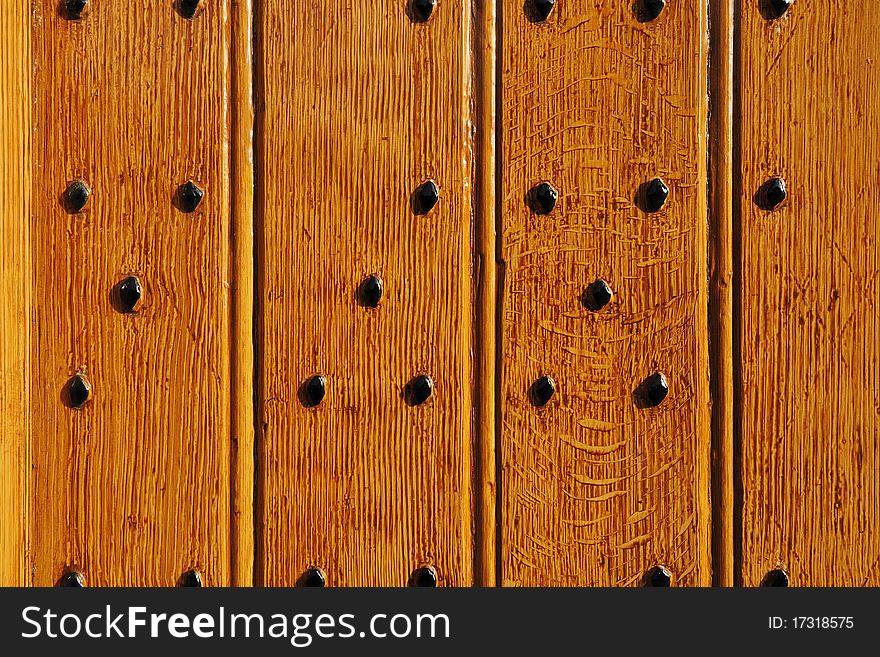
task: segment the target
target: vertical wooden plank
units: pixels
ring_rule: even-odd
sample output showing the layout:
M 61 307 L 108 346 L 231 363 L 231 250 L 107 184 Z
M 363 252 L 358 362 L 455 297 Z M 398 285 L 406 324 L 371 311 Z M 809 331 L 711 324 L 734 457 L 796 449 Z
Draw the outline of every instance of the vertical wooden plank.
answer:
M 758 3 L 742 3 L 739 27 L 739 136 L 741 183 L 737 192 L 741 240 L 739 271 L 741 447 L 742 541 L 741 584 L 757 586 L 771 569 L 785 569 L 794 586 L 855 586 L 880 584 L 880 420 L 878 416 L 878 385 L 880 273 L 877 208 L 880 203 L 880 104 L 880 40 L 880 8 L 874 3 L 835 4 L 798 0 L 781 19 L 762 18 Z M 772 212 L 761 209 L 758 191 L 767 179 L 778 176 L 786 180 L 788 199 Z
M 405 585 L 413 570 L 426 564 L 436 568 L 441 585 L 470 585 L 473 580 L 472 282 L 471 265 L 472 181 L 470 7 L 461 0 L 440 0 L 427 23 L 413 23 L 406 15 L 406 2 L 309 4 L 267 0 L 258 7 L 258 89 L 265 106 L 258 115 L 258 231 L 262 330 L 259 369 L 264 381 L 260 396 L 258 584 L 291 586 L 309 566 L 324 569 L 328 585 Z M 410 210 L 410 194 L 427 178 L 437 182 L 440 200 L 430 212 L 419 217 Z M 424 405 L 408 406 L 401 393 L 408 381 L 424 373 L 434 378 L 434 394 Z M 356 304 L 357 286 L 371 273 L 381 276 L 385 291 L 376 309 Z M 306 408 L 299 399 L 300 385 L 317 373 L 326 377 L 326 396 L 317 407 Z
M 0 132 L 0 178 L 3 182 L 3 200 L 0 206 L 0 242 L 4 246 L 0 261 L 0 311 L 2 315 L 0 337 L 0 586 L 21 586 L 27 582 L 26 554 L 27 534 L 27 456 L 30 420 L 30 400 L 29 396 L 31 287 L 30 282 L 30 234 L 29 215 L 31 162 L 30 153 L 30 45 L 29 12 L 26 2 L 12 2 L 0 12 L 0 43 L 3 56 L 0 60 L 0 112 L 3 128 Z
M 230 196 L 229 167 L 230 29 L 229 2 L 211 2 L 192 20 L 184 20 L 171 3 L 94 1 L 88 18 L 72 22 L 61 15 L 56 0 L 34 1 L 34 173 L 32 196 L 34 326 L 32 348 L 33 469 L 32 480 L 33 583 L 52 585 L 70 565 L 82 568 L 87 585 L 173 585 L 184 570 L 199 568 L 207 585 L 230 584 Z M 128 274 L 140 276 L 145 293 L 141 309 L 135 314 L 118 313 L 112 302 L 112 288 Z M 93 387 L 93 398 L 79 411 L 62 404 L 64 382 L 76 372 L 86 373 Z M 69 215 L 59 200 L 68 180 L 86 179 L 93 192 L 83 212 Z M 172 205 L 176 187 L 191 178 L 206 191 L 196 211 L 188 215 Z
M 707 26 L 705 2 L 670 0 L 655 22 L 638 22 L 632 2 L 559 1 L 545 23 L 531 23 L 524 14 L 522 1 L 503 2 L 501 134 L 502 248 L 506 270 L 504 281 L 501 408 L 503 577 L 505 585 L 639 585 L 648 569 L 661 564 L 671 571 L 673 585 L 707 585 L 711 582 L 709 482 L 710 478 L 707 323 L 707 79 Z M 660 176 L 670 188 L 669 200 L 659 214 L 642 213 L 634 203 L 641 183 Z M 662 371 L 669 380 L 669 396 L 656 408 L 639 408 L 634 394 L 645 378 Z M 538 217 L 524 202 L 531 187 L 547 180 L 560 191 L 553 213 Z M 596 313 L 580 303 L 587 285 L 601 278 L 615 291 L 612 303 Z M 543 375 L 554 378 L 558 390 L 548 405 L 537 409 L 529 400 L 530 385 Z
M 709 189 L 710 193 L 709 248 L 709 327 L 712 411 L 713 571 L 713 584 L 720 586 L 734 586 L 734 526 L 735 506 L 734 483 L 734 440 L 733 283 L 734 271 L 733 248 L 733 163 L 734 0 L 713 0 L 709 5 L 710 43 L 710 58 Z

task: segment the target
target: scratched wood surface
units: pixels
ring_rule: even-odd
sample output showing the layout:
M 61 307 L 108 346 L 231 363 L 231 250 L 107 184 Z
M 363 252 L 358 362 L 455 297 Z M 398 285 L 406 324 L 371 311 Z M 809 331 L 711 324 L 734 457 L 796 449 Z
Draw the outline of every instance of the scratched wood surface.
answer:
M 880 430 L 877 363 L 880 350 L 878 231 L 877 207 L 880 202 L 880 105 L 880 62 L 880 6 L 867 2 L 835 4 L 833 11 L 817 0 L 797 0 L 784 18 L 767 22 L 752 3 L 741 3 L 738 88 L 741 185 L 738 194 L 741 243 L 738 291 L 741 425 L 740 481 L 742 498 L 740 583 L 757 586 L 770 569 L 785 568 L 793 586 L 880 585 Z M 773 212 L 762 211 L 752 200 L 765 179 L 781 175 L 788 188 L 788 202 Z
M 29 321 L 31 289 L 30 281 L 29 220 L 30 186 L 30 105 L 29 12 L 26 3 L 18 2 L 4 6 L 0 14 L 0 49 L 4 54 L 0 61 L 0 115 L 3 125 L 0 135 L 0 175 L 4 188 L 3 199 L 0 205 L 0 242 L 4 251 L 0 263 L 0 408 L 0 586 L 21 586 L 27 584 L 26 551 L 27 521 L 26 466 L 30 409 L 28 387 L 30 366 Z
M 672 572 L 672 586 L 710 583 L 709 447 L 706 258 L 706 3 L 672 0 L 654 23 L 638 23 L 630 2 L 559 1 L 545 24 L 532 24 L 523 14 L 521 1 L 503 2 L 500 66 L 501 237 L 504 262 L 501 407 L 501 566 L 504 585 L 638 585 L 649 568 L 662 564 Z M 661 176 L 672 190 L 664 210 L 651 216 L 639 210 L 633 202 L 641 183 Z M 671 391 L 659 408 L 637 408 L 632 392 L 656 370 L 666 373 Z M 530 187 L 547 180 L 560 191 L 555 211 L 546 217 L 533 214 L 523 201 Z M 593 314 L 579 303 L 585 287 L 599 277 L 609 282 L 616 295 L 607 308 Z M 557 381 L 557 395 L 543 408 L 532 407 L 527 396 L 530 385 L 544 374 Z
M 183 19 L 169 2 L 94 2 L 90 17 L 75 23 L 59 17 L 57 0 L 33 1 L 34 138 L 32 203 L 33 297 L 31 392 L 32 400 L 31 539 L 32 583 L 51 586 L 70 565 L 82 568 L 87 585 L 173 585 L 186 569 L 199 568 L 207 585 L 230 584 L 229 185 L 228 145 L 229 37 L 228 3 L 212 3 L 192 22 Z M 111 288 L 128 275 L 140 276 L 145 298 L 137 314 L 120 314 L 111 303 Z M 88 374 L 94 397 L 79 411 L 62 404 L 61 392 L 67 378 L 79 371 Z M 58 199 L 74 177 L 86 179 L 94 192 L 81 214 L 67 214 Z M 205 189 L 205 198 L 194 214 L 183 214 L 171 204 L 176 187 L 191 177 Z
M 427 564 L 436 568 L 441 585 L 470 585 L 473 581 L 471 331 L 471 174 L 469 30 L 470 12 L 461 0 L 441 1 L 428 22 L 414 25 L 405 14 L 405 2 L 308 4 L 266 0 L 257 11 L 258 95 L 265 105 L 258 117 L 257 151 L 261 310 L 259 488 L 257 583 L 292 586 L 309 566 L 325 570 L 328 585 L 406 585 L 412 570 Z M 425 216 L 414 216 L 408 200 L 416 186 L 430 177 L 440 188 L 439 203 Z M 436 383 L 434 395 L 424 405 L 409 407 L 402 398 L 403 385 L 418 374 L 430 374 Z M 386 288 L 378 308 L 363 308 L 354 301 L 358 284 L 371 273 L 380 275 Z M 319 372 L 327 378 L 326 396 L 319 406 L 306 409 L 297 398 L 300 384 Z

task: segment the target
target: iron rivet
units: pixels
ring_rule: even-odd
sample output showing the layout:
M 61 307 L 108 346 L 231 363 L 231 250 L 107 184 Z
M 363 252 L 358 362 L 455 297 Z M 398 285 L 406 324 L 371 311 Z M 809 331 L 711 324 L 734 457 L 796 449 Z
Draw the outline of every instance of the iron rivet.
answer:
M 310 567 L 303 573 L 298 582 L 297 585 L 301 587 L 315 587 L 322 588 L 326 586 L 326 576 L 323 570 L 317 567 Z
M 672 578 L 671 572 L 665 566 L 655 566 L 646 573 L 642 584 L 646 587 L 670 587 Z
M 588 309 L 594 312 L 597 312 L 607 305 L 613 299 L 613 292 L 607 282 L 602 279 L 598 279 L 587 287 L 582 296 L 582 304 Z
M 643 23 L 652 21 L 659 17 L 665 6 L 665 0 L 637 0 L 635 8 L 636 17 L 638 21 Z
M 65 387 L 65 395 L 68 406 L 75 409 L 82 408 L 89 400 L 91 396 L 91 385 L 85 374 L 78 373 L 69 379 Z
M 183 573 L 179 578 L 177 586 L 180 587 L 203 587 L 203 582 L 202 577 L 199 571 L 194 569 L 192 569 Z
M 550 376 L 543 376 L 532 384 L 529 390 L 529 398 L 532 404 L 537 407 L 543 407 L 549 402 L 555 393 L 556 389 L 555 381 Z
M 436 4 L 436 0 L 411 0 L 408 4 L 407 14 L 413 22 L 420 23 L 426 22 L 431 16 Z
M 64 9 L 64 17 L 69 20 L 75 21 L 83 19 L 89 15 L 91 8 L 89 0 L 65 0 L 63 7 Z
M 430 588 L 437 587 L 437 573 L 433 566 L 424 566 L 416 569 L 411 575 L 409 583 L 409 587 L 423 587 Z
M 137 276 L 129 276 L 124 279 L 116 286 L 115 297 L 116 304 L 118 312 L 127 313 L 133 313 L 137 312 L 143 293 L 142 286 Z
M 412 212 L 417 215 L 425 215 L 435 206 L 439 198 L 439 191 L 437 186 L 433 180 L 427 180 L 418 187 L 414 192 L 411 199 L 411 204 Z
M 362 281 L 357 290 L 357 300 L 359 305 L 370 308 L 376 308 L 380 302 L 383 292 L 383 285 L 382 281 L 377 275 L 373 274 Z
M 775 569 L 768 572 L 762 581 L 761 586 L 764 587 L 789 587 L 789 577 L 785 570 L 781 569 Z
M 84 576 L 77 568 L 71 568 L 58 580 L 58 587 L 84 588 L 85 586 Z
M 785 201 L 787 197 L 787 191 L 785 181 L 781 178 L 775 177 L 766 181 L 758 191 L 755 199 L 760 208 L 764 210 L 771 211 L 775 209 Z
M 760 11 L 763 17 L 768 20 L 774 20 L 780 18 L 788 11 L 794 0 L 761 0 L 760 5 Z
M 181 211 L 185 213 L 192 213 L 198 208 L 204 196 L 204 190 L 199 187 L 195 182 L 189 180 L 178 188 L 175 198 L 176 204 Z
M 660 211 L 666 203 L 669 194 L 669 190 L 667 186 L 661 178 L 655 178 L 642 184 L 639 194 L 643 211 L 650 213 L 655 213 Z
M 538 23 L 546 21 L 556 4 L 556 0 L 527 0 L 525 7 L 526 17 L 532 22 Z
M 558 198 L 558 192 L 549 182 L 542 182 L 535 186 L 529 191 L 528 198 L 528 203 L 535 214 L 544 215 L 551 213 L 554 209 Z
M 326 380 L 324 376 L 320 374 L 316 374 L 308 379 L 301 385 L 299 393 L 300 400 L 303 405 L 307 407 L 314 407 L 319 405 L 325 397 L 326 391 Z
M 69 183 L 63 195 L 62 204 L 66 212 L 70 214 L 75 214 L 81 212 L 88 202 L 91 193 L 91 189 L 85 181 L 80 179 L 76 179 Z
M 188 20 L 194 19 L 202 10 L 205 4 L 204 0 L 179 0 L 178 5 L 178 10 L 182 17 Z
M 639 406 L 655 407 L 662 403 L 668 395 L 669 389 L 667 379 L 663 373 L 657 372 L 645 379 L 637 392 L 637 396 L 640 402 Z
M 434 383 L 431 377 L 427 375 L 418 375 L 405 385 L 404 396 L 407 404 L 411 406 L 421 405 L 429 399 L 433 391 Z

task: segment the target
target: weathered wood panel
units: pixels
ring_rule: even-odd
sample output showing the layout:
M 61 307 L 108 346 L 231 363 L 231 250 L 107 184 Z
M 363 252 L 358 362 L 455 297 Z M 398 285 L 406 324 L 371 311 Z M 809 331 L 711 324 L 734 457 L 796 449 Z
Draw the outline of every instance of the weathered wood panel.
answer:
M 798 0 L 782 18 L 774 21 L 763 19 L 756 2 L 740 3 L 738 79 L 741 184 L 737 196 L 741 239 L 737 294 L 740 309 L 739 356 L 741 516 L 741 584 L 758 585 L 770 569 L 786 569 L 793 586 L 880 585 L 880 428 L 878 392 L 880 265 L 878 257 L 880 154 L 880 68 L 880 7 L 873 3 L 834 4 Z M 758 190 L 773 176 L 785 179 L 788 199 L 771 212 L 760 208 Z
M 82 568 L 87 585 L 171 585 L 188 568 L 200 569 L 207 585 L 230 584 L 230 344 L 229 3 L 210 3 L 192 22 L 181 17 L 170 2 L 93 2 L 89 17 L 74 22 L 61 16 L 56 0 L 34 1 L 34 161 L 32 222 L 34 308 L 31 380 L 33 426 L 31 519 L 33 584 L 53 585 L 70 565 Z M 130 274 L 140 277 L 145 295 L 138 313 L 124 314 L 115 310 L 112 289 Z M 92 399 L 79 411 L 66 407 L 62 400 L 65 383 L 75 373 L 85 373 L 93 386 Z M 184 214 L 171 203 L 177 187 L 192 177 L 206 192 L 195 213 Z M 82 213 L 69 214 L 60 200 L 69 180 L 85 179 L 93 191 Z
M 471 186 L 470 6 L 460 0 L 440 1 L 427 23 L 413 24 L 403 2 L 310 4 L 267 0 L 258 6 L 258 94 L 265 106 L 258 113 L 258 232 L 261 303 L 259 490 L 257 583 L 290 586 L 311 566 L 325 571 L 328 585 L 406 585 L 412 571 L 426 564 L 436 568 L 441 585 L 470 585 L 473 579 Z M 412 213 L 409 195 L 427 178 L 437 182 L 440 202 L 424 216 Z M 409 380 L 424 373 L 434 378 L 434 395 L 423 405 L 408 406 L 401 393 Z M 356 303 L 356 289 L 372 273 L 381 277 L 385 291 L 376 309 Z M 326 396 L 317 407 L 304 407 L 299 398 L 301 384 L 318 373 L 326 378 Z
M 0 242 L 3 254 L 0 260 L 0 400 L 0 586 L 20 586 L 27 583 L 26 552 L 27 521 L 26 516 L 27 457 L 30 409 L 29 399 L 31 266 L 30 249 L 30 132 L 31 128 L 29 8 L 25 2 L 15 2 L 3 7 L 0 16 L 0 110 L 2 125 L 0 132 L 0 178 L 3 182 L 3 198 L 0 204 Z
M 653 565 L 667 566 L 674 586 L 710 583 L 710 543 L 707 294 L 706 84 L 707 30 L 705 2 L 671 0 L 656 21 L 640 23 L 630 2 L 599 3 L 569 0 L 558 2 L 545 23 L 532 23 L 524 14 L 522 1 L 503 2 L 501 57 L 501 234 L 504 263 L 501 408 L 502 494 L 502 576 L 506 585 L 636 585 Z M 635 203 L 640 184 L 660 176 L 670 188 L 669 200 L 659 213 L 643 213 Z M 669 396 L 656 408 L 640 408 L 633 394 L 645 378 L 662 371 L 669 380 Z M 560 191 L 554 211 L 539 217 L 525 203 L 530 188 L 545 180 Z M 614 291 L 612 303 L 595 313 L 580 302 L 586 287 L 601 277 Z M 537 409 L 529 401 L 529 388 L 541 375 L 554 378 L 558 391 L 546 406 Z

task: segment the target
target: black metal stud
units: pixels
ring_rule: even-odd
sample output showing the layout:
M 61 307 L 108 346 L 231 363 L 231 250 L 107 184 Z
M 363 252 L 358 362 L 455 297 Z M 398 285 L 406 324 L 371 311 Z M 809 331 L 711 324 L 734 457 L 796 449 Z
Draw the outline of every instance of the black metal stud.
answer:
M 81 212 L 88 202 L 91 193 L 91 189 L 85 181 L 80 179 L 77 179 L 70 182 L 64 192 L 62 199 L 62 204 L 66 212 L 73 214 Z
M 545 406 L 551 399 L 555 393 L 556 389 L 555 381 L 550 376 L 543 376 L 532 384 L 529 390 L 529 397 L 530 401 L 534 406 L 541 407 Z
M 556 4 L 556 0 L 527 0 L 524 8 L 528 19 L 533 22 L 537 23 L 546 21 Z
M 793 3 L 793 0 L 761 0 L 759 7 L 763 17 L 768 20 L 774 20 L 783 16 L 789 9 Z
M 407 9 L 407 14 L 413 22 L 422 23 L 428 21 L 436 5 L 436 0 L 410 0 Z
M 65 0 L 64 4 L 62 5 L 64 17 L 68 20 L 75 21 L 84 19 L 89 15 L 91 8 L 89 0 Z
M 549 182 L 542 182 L 535 186 L 529 191 L 528 198 L 528 203 L 534 213 L 540 215 L 545 215 L 551 213 L 555 208 L 558 197 L 558 192 Z
M 437 186 L 433 180 L 427 180 L 418 187 L 413 193 L 411 200 L 411 207 L 414 214 L 419 215 L 425 215 L 435 206 L 439 198 L 439 191 Z
M 671 572 L 665 566 L 655 566 L 646 573 L 643 580 L 643 586 L 648 587 L 670 587 L 672 578 Z
M 305 381 L 300 388 L 299 395 L 301 403 L 307 407 L 314 407 L 319 405 L 325 397 L 326 391 L 326 380 L 324 376 L 320 374 L 316 374 Z
M 357 292 L 357 301 L 360 306 L 371 308 L 376 308 L 381 300 L 383 293 L 383 284 L 381 278 L 374 273 L 362 281 L 358 287 Z
M 199 571 L 194 569 L 190 569 L 183 573 L 179 578 L 177 586 L 180 587 L 203 587 L 203 582 L 202 577 Z
M 658 212 L 664 207 L 669 195 L 669 190 L 664 181 L 660 178 L 655 178 L 642 185 L 639 191 L 640 203 L 643 210 L 648 213 L 654 213 Z
M 323 570 L 317 567 L 309 567 L 302 575 L 297 583 L 298 586 L 303 587 L 313 587 L 322 588 L 326 586 L 326 576 Z
M 415 377 L 407 383 L 404 389 L 404 397 L 408 405 L 413 406 L 421 405 L 429 399 L 433 392 L 434 384 L 433 379 L 427 375 L 420 375 Z
M 613 292 L 608 283 L 602 279 L 598 279 L 587 287 L 582 296 L 582 304 L 588 309 L 594 312 L 597 312 L 607 305 L 613 298 Z
M 82 573 L 77 569 L 69 569 L 58 581 L 58 587 L 85 588 L 85 582 Z
M 648 377 L 642 384 L 637 391 L 636 395 L 641 406 L 650 407 L 655 407 L 662 403 L 668 395 L 669 389 L 666 377 L 663 373 L 657 372 Z
M 787 197 L 787 191 L 785 181 L 779 177 L 775 177 L 766 181 L 762 185 L 757 194 L 755 199 L 760 208 L 764 210 L 771 211 L 775 209 L 783 203 Z
M 635 4 L 635 12 L 637 20 L 643 23 L 652 21 L 659 17 L 665 6 L 665 0 L 637 0 Z
M 175 200 L 178 207 L 183 213 L 192 213 L 198 208 L 204 196 L 204 190 L 199 187 L 194 181 L 189 180 L 178 188 Z
M 178 5 L 178 11 L 185 19 L 190 20 L 194 19 L 204 7 L 204 0 L 179 0 Z
M 789 577 L 785 570 L 781 569 L 775 569 L 768 572 L 762 581 L 761 586 L 764 587 L 789 587 Z
M 413 587 L 417 587 L 432 588 L 437 587 L 437 583 L 438 579 L 436 570 L 431 566 L 422 566 L 424 567 L 417 568 L 411 575 L 408 586 Z
M 69 379 L 65 387 L 64 395 L 67 403 L 71 408 L 78 409 L 83 407 L 89 400 L 91 396 L 91 385 L 85 374 L 78 373 Z
M 117 286 L 116 290 L 115 299 L 118 310 L 123 313 L 133 313 L 137 311 L 140 302 L 143 294 L 142 286 L 137 276 L 129 276 L 121 281 Z

